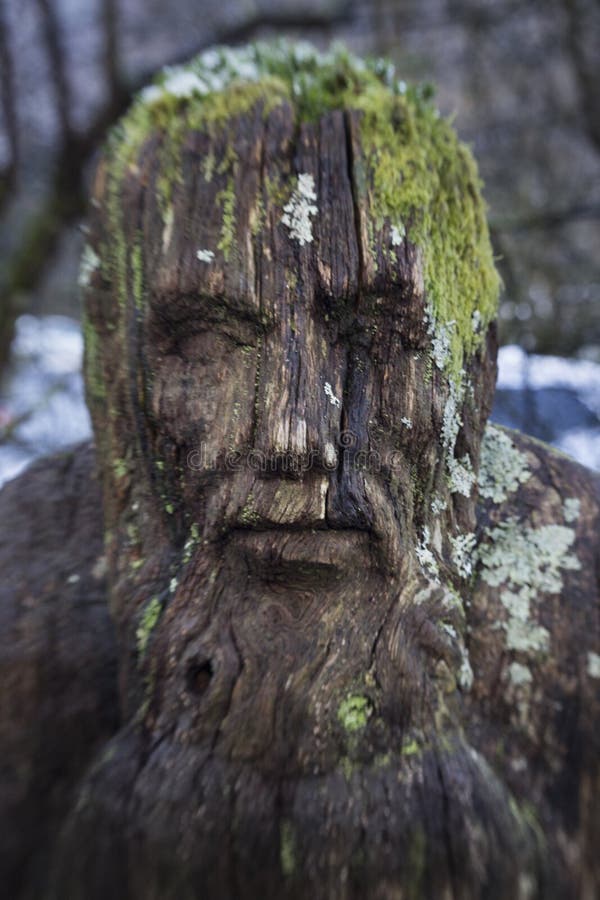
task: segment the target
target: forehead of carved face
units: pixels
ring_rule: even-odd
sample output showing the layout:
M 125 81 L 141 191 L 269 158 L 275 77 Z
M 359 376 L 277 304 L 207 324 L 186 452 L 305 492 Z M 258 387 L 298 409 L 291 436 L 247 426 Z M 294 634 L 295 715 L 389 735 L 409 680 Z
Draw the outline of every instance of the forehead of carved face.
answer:
M 212 536 L 233 523 L 377 528 L 377 512 L 389 506 L 392 519 L 425 521 L 425 509 L 447 507 L 471 495 L 480 434 L 490 400 L 491 361 L 484 341 L 495 311 L 497 283 L 473 161 L 423 93 L 396 82 L 388 66 L 362 63 L 341 52 L 320 55 L 305 46 L 257 45 L 241 50 L 212 51 L 180 70 L 168 70 L 140 96 L 109 144 L 97 173 L 90 248 L 83 263 L 87 297 L 87 385 L 96 429 L 109 480 L 134 457 L 143 455 L 148 479 L 172 521 L 198 521 Z

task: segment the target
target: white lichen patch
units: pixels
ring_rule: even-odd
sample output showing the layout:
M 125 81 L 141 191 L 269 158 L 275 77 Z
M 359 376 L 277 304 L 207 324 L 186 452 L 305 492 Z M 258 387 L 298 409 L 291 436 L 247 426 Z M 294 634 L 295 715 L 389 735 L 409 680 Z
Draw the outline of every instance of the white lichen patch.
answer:
M 469 457 L 466 455 L 459 461 L 453 457 L 449 458 L 447 464 L 449 479 L 449 486 L 452 493 L 459 493 L 466 497 L 470 496 L 475 480 L 475 474 Z
M 184 67 L 167 67 L 164 71 L 165 76 L 162 87 L 165 92 L 170 95 L 179 98 L 187 98 L 197 95 L 203 96 L 209 93 L 211 89 L 209 85 L 195 73 Z
M 474 334 L 478 334 L 481 329 L 482 325 L 482 317 L 480 311 L 476 309 L 473 313 L 471 319 L 472 329 Z
M 508 614 L 507 620 L 504 624 L 506 635 L 506 641 L 508 649 L 529 653 L 547 653 L 549 649 L 550 634 L 546 628 L 531 619 L 531 605 L 528 597 L 505 590 L 501 595 L 501 600 Z
M 170 245 L 173 231 L 174 221 L 174 211 L 172 206 L 169 207 L 164 216 L 164 220 L 162 236 L 162 250 L 163 254 L 166 253 Z
M 101 262 L 99 257 L 90 245 L 86 245 L 83 250 L 80 263 L 78 282 L 79 288 L 86 288 L 90 283 L 92 275 L 99 267 Z
M 202 262 L 206 263 L 210 263 L 214 260 L 215 254 L 213 251 L 205 249 L 198 249 L 196 255 L 197 259 Z
M 566 498 L 563 507 L 563 515 L 566 523 L 574 523 L 579 518 L 580 512 L 581 502 L 579 498 L 573 498 Z
M 450 541 L 452 549 L 452 561 L 458 573 L 461 577 L 466 578 L 470 576 L 473 570 L 473 554 L 476 544 L 476 539 L 475 534 L 471 533 L 459 535 L 455 537 L 451 536 Z
M 331 442 L 326 442 L 323 457 L 325 465 L 328 469 L 333 469 L 337 468 L 338 462 L 338 457 L 337 452 L 334 446 Z M 325 483 L 325 489 L 327 489 L 327 485 Z
M 458 685 L 462 692 L 467 692 L 471 690 L 473 683 L 474 677 L 468 654 L 465 647 L 462 656 L 461 662 L 457 677 Z
M 453 320 L 441 325 L 436 326 L 430 325 L 430 333 L 432 337 L 432 357 L 437 367 L 442 371 L 445 369 L 451 355 L 451 344 L 453 331 L 456 323 Z
M 154 84 L 150 84 L 142 89 L 139 94 L 139 98 L 144 104 L 151 105 L 161 99 L 164 95 L 164 91 L 161 86 Z
M 318 208 L 315 202 L 317 198 L 313 176 L 306 173 L 298 174 L 297 185 L 289 201 L 283 208 L 282 222 L 289 230 L 291 238 L 298 241 L 301 247 L 313 240 L 311 217 L 317 214 Z
M 407 429 L 411 429 L 413 428 L 413 424 L 411 419 L 407 417 L 402 417 L 400 420 L 401 424 L 403 424 Z
M 426 574 L 435 581 L 438 581 L 439 567 L 437 561 L 429 545 L 431 537 L 429 529 L 426 525 L 423 529 L 422 538 L 415 548 L 416 555 L 421 567 Z
M 462 422 L 459 411 L 463 398 L 464 392 L 464 388 L 462 384 L 457 385 L 451 380 L 449 394 L 444 409 L 441 439 L 443 448 L 448 452 L 449 458 L 453 456 L 456 441 Z
M 431 510 L 434 515 L 438 515 L 447 509 L 447 501 L 438 495 L 436 494 L 433 498 L 430 505 Z
M 404 224 L 400 221 L 397 225 L 392 225 L 391 230 L 391 234 L 390 238 L 392 246 L 396 247 L 401 245 L 406 236 L 406 232 Z
M 507 620 L 503 624 L 506 634 L 507 647 L 512 650 L 528 652 L 547 652 L 549 648 L 549 631 L 532 617 L 532 603 L 541 594 L 560 594 L 563 587 L 563 570 L 580 570 L 581 565 L 575 554 L 570 551 L 575 537 L 574 529 L 566 526 L 553 524 L 532 528 L 520 523 L 515 518 L 510 518 L 485 532 L 485 540 L 478 546 L 478 558 L 482 565 L 482 579 L 492 587 L 504 586 L 500 599 L 507 613 Z
M 327 381 L 324 386 L 324 390 L 325 394 L 329 399 L 330 404 L 337 407 L 341 407 L 341 402 L 339 398 L 334 394 L 331 384 Z
M 480 496 L 491 500 L 497 504 L 503 502 L 512 493 L 518 489 L 519 485 L 525 482 L 532 476 L 525 455 L 519 451 L 506 433 L 493 425 L 488 425 L 485 431 L 481 448 L 480 467 L 478 482 Z
M 512 662 L 508 669 L 508 676 L 509 680 L 514 686 L 519 687 L 528 684 L 532 682 L 532 675 L 528 667 L 518 662 Z
M 600 679 L 600 655 L 594 652 L 589 652 L 587 655 L 587 674 L 591 677 L 596 679 Z

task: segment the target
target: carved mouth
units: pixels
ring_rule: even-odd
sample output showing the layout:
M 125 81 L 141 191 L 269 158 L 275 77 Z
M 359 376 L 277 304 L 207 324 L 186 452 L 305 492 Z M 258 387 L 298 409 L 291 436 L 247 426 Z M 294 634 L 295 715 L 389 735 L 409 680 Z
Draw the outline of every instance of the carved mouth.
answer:
M 251 573 L 269 581 L 298 585 L 336 581 L 355 576 L 357 572 L 371 569 L 373 565 L 369 532 L 347 529 L 293 529 L 282 527 L 234 529 L 230 535 L 230 543 L 243 557 Z

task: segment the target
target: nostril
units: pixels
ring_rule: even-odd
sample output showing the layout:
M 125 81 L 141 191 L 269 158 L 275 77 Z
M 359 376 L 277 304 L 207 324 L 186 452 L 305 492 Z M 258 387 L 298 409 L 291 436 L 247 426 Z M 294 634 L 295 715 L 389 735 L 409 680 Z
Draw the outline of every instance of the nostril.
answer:
M 211 660 L 206 660 L 201 662 L 193 662 L 188 666 L 186 674 L 186 684 L 189 691 L 196 696 L 202 696 L 208 687 L 214 672 L 213 666 Z

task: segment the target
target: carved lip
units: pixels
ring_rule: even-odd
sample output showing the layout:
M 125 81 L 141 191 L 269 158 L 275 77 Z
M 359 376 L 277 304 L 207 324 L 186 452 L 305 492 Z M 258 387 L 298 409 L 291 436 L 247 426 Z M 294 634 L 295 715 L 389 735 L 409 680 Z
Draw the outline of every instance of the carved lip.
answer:
M 251 572 L 268 577 L 285 579 L 301 575 L 307 579 L 334 576 L 337 580 L 346 575 L 353 575 L 360 571 L 371 568 L 373 564 L 369 532 L 349 529 L 279 527 L 234 529 L 230 535 L 230 542 L 244 557 Z

